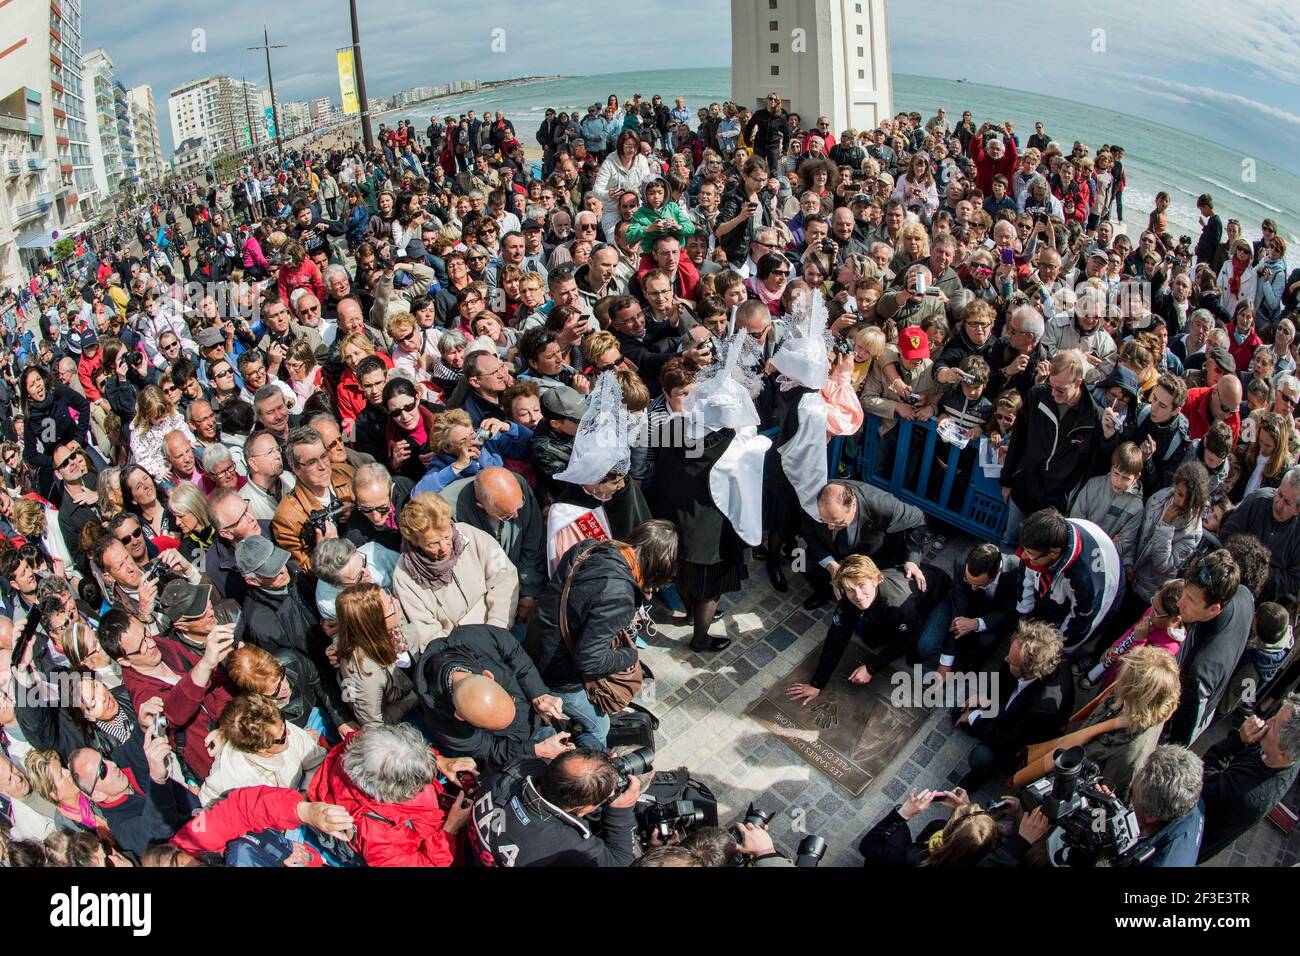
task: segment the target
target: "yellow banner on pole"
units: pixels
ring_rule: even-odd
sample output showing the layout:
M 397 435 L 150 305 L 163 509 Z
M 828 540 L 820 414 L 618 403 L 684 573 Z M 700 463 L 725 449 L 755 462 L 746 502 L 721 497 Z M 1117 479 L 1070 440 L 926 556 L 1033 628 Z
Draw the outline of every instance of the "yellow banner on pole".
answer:
M 350 115 L 360 113 L 360 108 L 356 87 L 354 60 L 354 53 L 352 47 L 348 47 L 337 50 L 337 56 L 339 79 L 343 113 Z

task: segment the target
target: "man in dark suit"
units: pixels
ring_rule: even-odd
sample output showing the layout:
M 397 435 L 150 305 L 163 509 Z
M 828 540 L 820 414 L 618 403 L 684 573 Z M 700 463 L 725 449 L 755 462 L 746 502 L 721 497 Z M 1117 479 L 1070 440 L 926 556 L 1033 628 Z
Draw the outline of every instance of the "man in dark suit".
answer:
M 1009 775 L 1013 771 L 1017 755 L 1026 745 L 1048 741 L 1059 735 L 1074 709 L 1074 685 L 1069 662 L 1064 656 L 1061 634 L 1054 628 L 1038 621 L 1021 621 L 1004 663 L 987 695 L 988 706 L 969 705 L 957 718 L 956 725 L 965 729 L 979 741 L 969 755 L 969 770 L 958 785 L 968 791 L 974 791 L 996 771 Z
M 805 514 L 803 518 L 803 537 L 808 543 L 808 564 L 805 574 L 815 591 L 804 603 L 804 609 L 813 610 L 827 604 L 831 597 L 831 579 L 844 559 L 853 553 L 871 556 L 879 567 L 901 566 L 909 580 L 925 580 L 919 566 L 924 551 L 925 515 L 919 508 L 903 503 L 886 492 L 860 481 L 837 480 L 828 483 L 818 495 L 819 521 Z
M 1024 568 L 1015 554 L 1005 555 L 993 543 L 983 543 L 973 547 L 966 557 L 961 575 L 955 579 L 948 600 L 939 602 L 930 613 L 918 644 L 917 655 L 927 661 L 937 654 L 940 674 L 947 674 L 956 665 L 960 671 L 978 665 L 1014 627 L 1017 617 L 1015 607 L 1023 589 Z

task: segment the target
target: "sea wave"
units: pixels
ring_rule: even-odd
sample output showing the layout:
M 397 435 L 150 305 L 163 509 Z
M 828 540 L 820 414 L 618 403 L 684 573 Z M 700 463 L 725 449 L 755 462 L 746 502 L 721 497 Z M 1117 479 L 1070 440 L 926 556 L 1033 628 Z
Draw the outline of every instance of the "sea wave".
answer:
M 1279 208 L 1212 178 L 1196 173 L 1198 179 L 1225 190 L 1231 194 L 1266 209 L 1279 214 L 1283 214 L 1284 210 Z

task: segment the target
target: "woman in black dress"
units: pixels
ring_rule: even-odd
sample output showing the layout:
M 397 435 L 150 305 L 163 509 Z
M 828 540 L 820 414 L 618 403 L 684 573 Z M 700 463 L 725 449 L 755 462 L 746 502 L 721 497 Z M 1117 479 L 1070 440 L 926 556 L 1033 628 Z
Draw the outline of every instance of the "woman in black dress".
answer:
M 721 651 L 731 644 L 728 638 L 710 638 L 709 631 L 722 595 L 740 589 L 747 576 L 747 548 L 761 538 L 762 462 L 770 441 L 757 434 L 758 417 L 749 388 L 757 383 L 749 363 L 760 358 L 756 344 L 742 331 L 727 340 L 724 360 L 701 371 L 685 403 L 686 428 L 670 419 L 660 424 L 654 483 L 657 516 L 671 521 L 680 532 L 677 587 L 693 619 L 692 650 Z

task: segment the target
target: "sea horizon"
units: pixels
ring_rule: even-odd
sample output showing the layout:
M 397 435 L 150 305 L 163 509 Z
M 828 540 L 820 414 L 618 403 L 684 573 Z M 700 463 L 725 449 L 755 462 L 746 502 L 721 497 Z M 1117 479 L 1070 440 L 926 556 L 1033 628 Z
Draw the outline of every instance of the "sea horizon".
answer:
M 1197 238 L 1200 228 L 1195 200 L 1203 192 L 1214 195 L 1216 211 L 1225 222 L 1232 217 L 1242 222 L 1244 236 L 1257 239 L 1262 218 L 1272 217 L 1290 246 L 1300 249 L 1300 177 L 1266 162 L 1254 162 L 1255 182 L 1241 181 L 1245 153 L 1154 120 L 1107 110 L 1057 96 L 959 80 L 897 73 L 893 74 L 894 110 L 918 111 L 928 119 L 941 103 L 952 117 L 969 108 L 976 122 L 1012 120 L 1023 145 L 1037 120 L 1044 121 L 1047 134 L 1068 147 L 1077 138 L 1095 150 L 1103 144 L 1122 144 L 1126 151 L 1125 219 L 1130 231 L 1144 227 L 1158 191 L 1170 193 L 1169 231 Z M 639 92 L 647 98 L 658 93 L 668 102 L 682 95 L 691 111 L 731 97 L 729 67 L 705 67 L 700 68 L 577 75 L 549 81 L 524 83 L 432 101 L 385 114 L 385 119 L 409 119 L 422 131 L 431 115 L 500 109 L 507 115 L 524 145 L 533 145 L 546 108 L 581 110 L 615 92 L 621 99 Z M 1288 258 L 1300 263 L 1299 251 Z

